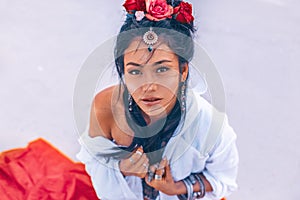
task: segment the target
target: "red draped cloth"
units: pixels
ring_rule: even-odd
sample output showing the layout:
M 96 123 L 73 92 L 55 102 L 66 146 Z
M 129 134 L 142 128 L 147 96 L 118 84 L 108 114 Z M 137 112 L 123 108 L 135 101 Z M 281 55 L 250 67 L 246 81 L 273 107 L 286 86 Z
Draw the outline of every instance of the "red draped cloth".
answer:
M 86 172 L 82 163 L 75 163 L 64 155 L 43 139 L 37 139 L 29 144 L 27 148 L 16 149 L 0 153 L 0 199 L 3 200 L 96 200 L 98 199 L 94 190 L 89 176 Z M 222 200 L 226 200 L 224 197 Z
M 37 139 L 29 144 L 27 148 L 16 149 L 0 153 L 0 199 L 3 200 L 79 200 L 94 200 L 98 199 L 90 181 L 90 177 L 86 173 L 83 164 L 74 162 L 60 152 L 43 139 Z

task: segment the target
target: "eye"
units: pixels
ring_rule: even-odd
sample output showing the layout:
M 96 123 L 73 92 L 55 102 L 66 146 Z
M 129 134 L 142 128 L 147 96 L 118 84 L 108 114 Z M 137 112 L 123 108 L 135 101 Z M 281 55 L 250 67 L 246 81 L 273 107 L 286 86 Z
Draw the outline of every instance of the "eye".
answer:
M 168 71 L 170 69 L 167 67 L 159 67 L 157 70 L 158 73 L 160 73 Z
M 127 72 L 130 74 L 133 75 L 139 75 L 143 73 L 139 70 L 131 70 Z

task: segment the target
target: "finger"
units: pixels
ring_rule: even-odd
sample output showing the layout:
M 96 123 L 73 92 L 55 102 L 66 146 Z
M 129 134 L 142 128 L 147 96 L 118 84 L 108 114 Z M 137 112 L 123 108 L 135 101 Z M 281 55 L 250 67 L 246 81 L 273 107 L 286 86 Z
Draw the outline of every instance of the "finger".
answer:
M 144 154 L 143 155 L 143 150 L 140 146 L 131 156 L 129 159 L 131 162 L 133 164 L 139 161 L 139 160 Z
M 140 155 L 143 155 L 144 151 L 143 152 L 143 147 L 141 145 L 140 148 L 139 146 L 135 152 L 136 153 Z
M 151 184 L 151 182 L 154 176 L 154 173 L 150 172 L 150 169 L 149 171 L 146 175 L 145 177 L 145 181 L 149 186 L 153 186 Z
M 136 175 L 134 176 L 137 176 L 141 178 L 144 178 L 146 175 L 148 171 L 149 161 L 147 157 L 145 156 L 147 155 L 143 155 L 140 159 L 130 166 L 130 171 Z
M 164 169 L 166 167 L 167 163 L 167 159 L 165 158 L 163 158 L 159 164 L 158 170 Z
M 155 174 L 162 176 L 163 176 L 165 172 L 165 168 L 167 165 L 167 159 L 165 158 L 160 162 L 159 166 L 156 171 Z
M 149 163 L 149 159 L 145 156 L 147 155 L 143 155 L 136 163 L 135 165 L 140 169 L 138 170 L 146 173 L 148 172 Z
M 156 169 L 158 168 L 158 164 L 153 164 L 155 165 L 151 165 L 149 168 L 149 171 L 147 179 L 148 184 L 149 183 L 153 180 L 155 173 Z
M 168 163 L 166 167 L 165 170 L 166 168 L 165 177 L 166 181 L 172 181 L 173 179 L 170 166 Z
M 136 161 L 136 165 L 141 165 L 143 163 L 149 163 L 149 160 L 145 154 L 144 154 Z
M 156 181 L 161 181 L 163 178 L 165 169 L 164 169 L 163 165 L 159 165 L 155 172 L 154 179 Z

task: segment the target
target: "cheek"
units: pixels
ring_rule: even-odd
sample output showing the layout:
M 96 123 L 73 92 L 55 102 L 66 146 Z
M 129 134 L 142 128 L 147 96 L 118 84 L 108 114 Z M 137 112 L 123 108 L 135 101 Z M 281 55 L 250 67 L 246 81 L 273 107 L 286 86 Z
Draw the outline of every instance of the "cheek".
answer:
M 177 73 L 176 75 L 164 77 L 162 77 L 159 79 L 158 80 L 158 84 L 163 88 L 166 90 L 168 90 L 168 92 L 172 92 L 173 94 L 177 94 L 177 91 L 179 83 L 179 76 Z
M 143 84 L 140 78 L 133 78 L 130 76 L 126 76 L 126 75 L 125 73 L 124 80 L 125 78 L 125 83 L 127 88 L 131 94 L 138 90 Z
M 167 82 L 163 85 L 161 85 L 161 89 L 162 87 L 161 91 L 162 95 L 164 95 L 166 99 L 170 99 L 174 97 L 175 96 L 177 96 L 178 87 L 179 83 L 178 85 L 178 79 L 175 83 L 175 81 L 173 82 L 169 82 L 169 85 Z

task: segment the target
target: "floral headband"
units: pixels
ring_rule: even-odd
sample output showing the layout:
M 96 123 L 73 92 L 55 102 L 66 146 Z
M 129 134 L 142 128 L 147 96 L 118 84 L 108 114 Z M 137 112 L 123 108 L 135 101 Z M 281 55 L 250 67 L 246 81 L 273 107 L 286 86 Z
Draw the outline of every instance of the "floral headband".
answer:
M 153 21 L 160 21 L 168 18 L 172 18 L 176 20 L 181 23 L 189 23 L 193 22 L 194 18 L 192 15 L 192 5 L 186 2 L 180 2 L 179 6 L 173 7 L 169 4 L 168 5 L 166 0 L 126 0 L 124 4 L 123 5 L 128 13 L 131 14 L 135 14 L 136 20 L 139 21 L 143 19 L 145 17 L 150 20 Z

